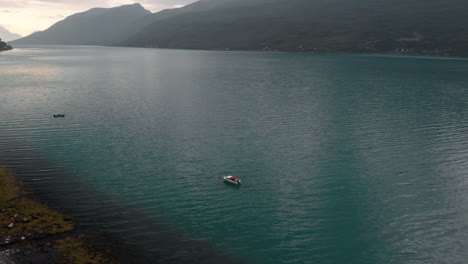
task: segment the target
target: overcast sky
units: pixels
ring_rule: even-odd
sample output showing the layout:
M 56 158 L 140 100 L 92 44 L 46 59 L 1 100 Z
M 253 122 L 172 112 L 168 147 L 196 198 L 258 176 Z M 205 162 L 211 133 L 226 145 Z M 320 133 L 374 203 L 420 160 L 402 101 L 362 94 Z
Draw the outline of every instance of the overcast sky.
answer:
M 105 0 L 0 0 L 0 25 L 12 32 L 25 36 L 35 31 L 44 30 L 56 22 L 63 19 L 68 16 L 78 12 L 82 12 L 95 7 L 113 7 L 127 4 L 140 3 L 147 9 L 153 12 L 159 11 L 163 9 L 181 7 L 197 0 Z

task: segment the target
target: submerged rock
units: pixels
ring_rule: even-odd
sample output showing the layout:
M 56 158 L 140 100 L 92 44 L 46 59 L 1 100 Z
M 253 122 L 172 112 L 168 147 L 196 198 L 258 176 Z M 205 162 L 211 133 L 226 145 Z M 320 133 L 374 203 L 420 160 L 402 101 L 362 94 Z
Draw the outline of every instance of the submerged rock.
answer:
M 73 217 L 66 216 L 26 196 L 22 186 L 11 173 L 5 169 L 0 167 L 0 203 L 7 208 L 0 209 L 0 252 L 0 264 L 25 263 L 45 264 L 74 263 L 104 264 L 119 263 L 109 259 L 107 250 L 94 249 L 83 237 L 74 237 L 63 235 L 65 232 L 73 230 L 75 226 Z M 2 251 L 3 247 L 8 250 Z M 18 248 L 22 249 L 19 254 Z M 58 233 L 62 235 L 55 237 Z

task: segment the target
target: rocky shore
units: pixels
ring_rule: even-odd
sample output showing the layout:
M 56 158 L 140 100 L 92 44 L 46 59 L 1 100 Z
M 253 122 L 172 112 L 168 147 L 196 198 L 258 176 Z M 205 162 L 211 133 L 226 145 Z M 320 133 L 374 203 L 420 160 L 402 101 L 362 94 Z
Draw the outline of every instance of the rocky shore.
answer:
M 76 224 L 73 218 L 62 214 L 37 201 L 29 194 L 25 192 L 22 185 L 11 172 L 4 168 L 0 168 L 0 264 L 36 264 L 87 263 L 91 264 L 106 263 L 119 263 L 110 257 L 110 251 L 101 249 L 97 250 L 86 236 L 75 231 Z

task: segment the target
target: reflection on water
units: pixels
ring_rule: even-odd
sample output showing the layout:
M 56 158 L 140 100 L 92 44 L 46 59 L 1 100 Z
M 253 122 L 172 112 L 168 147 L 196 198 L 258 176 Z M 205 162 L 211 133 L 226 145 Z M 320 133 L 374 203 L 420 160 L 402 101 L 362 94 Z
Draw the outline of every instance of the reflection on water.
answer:
M 84 226 L 122 236 L 130 244 L 142 249 L 140 263 L 160 258 L 175 263 L 218 263 L 240 258 L 260 263 L 464 263 L 468 223 L 466 213 L 468 157 L 467 94 L 468 64 L 465 60 L 409 58 L 374 56 L 209 52 L 87 47 L 37 47 L 17 50 L 2 57 L 7 63 L 0 63 L 0 106 L 0 139 L 1 159 L 12 166 L 42 197 L 79 216 Z M 218 175 L 238 175 L 245 184 L 238 189 L 222 184 Z M 51 119 L 51 113 L 66 113 L 65 119 Z

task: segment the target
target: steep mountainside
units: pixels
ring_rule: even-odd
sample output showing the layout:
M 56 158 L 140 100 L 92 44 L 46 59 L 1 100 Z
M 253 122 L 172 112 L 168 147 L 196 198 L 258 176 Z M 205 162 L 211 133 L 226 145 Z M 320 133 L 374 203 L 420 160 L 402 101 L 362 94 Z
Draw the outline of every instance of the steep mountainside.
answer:
M 22 37 L 21 35 L 14 33 L 13 33 L 9 31 L 5 28 L 1 26 L 0 27 L 0 36 L 1 40 L 6 41 L 10 41 L 18 39 Z
M 108 9 L 97 8 L 71 16 L 42 32 L 38 32 L 11 43 L 16 44 L 62 44 L 85 45 L 107 45 L 191 49 L 256 50 L 305 51 L 328 52 L 369 52 L 411 54 L 468 56 L 468 17 L 465 13 L 468 8 L 468 1 L 464 0 L 278 0 L 200 0 L 183 8 L 166 10 L 154 14 L 137 4 Z
M 390 52 L 419 54 L 460 55 L 468 55 L 468 17 L 465 13 L 468 8 L 468 1 L 462 0 L 351 0 L 201 0 L 193 4 L 176 10 L 170 10 L 151 15 L 153 20 L 137 34 L 118 44 L 124 46 L 196 49 L 282 50 L 291 51 L 365 52 Z
M 145 9 L 139 4 L 134 4 L 109 9 L 101 8 L 95 8 L 85 12 L 75 14 L 53 25 L 45 31 L 37 32 L 11 43 L 16 44 L 74 45 L 107 45 L 119 42 L 133 33 L 127 31 L 131 24 L 145 16 L 152 13 Z

